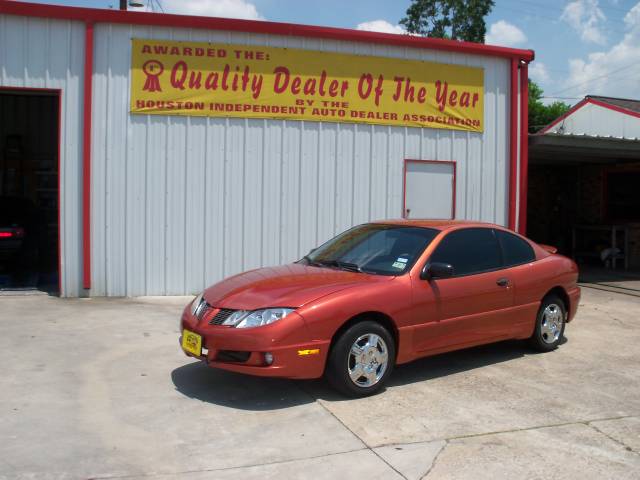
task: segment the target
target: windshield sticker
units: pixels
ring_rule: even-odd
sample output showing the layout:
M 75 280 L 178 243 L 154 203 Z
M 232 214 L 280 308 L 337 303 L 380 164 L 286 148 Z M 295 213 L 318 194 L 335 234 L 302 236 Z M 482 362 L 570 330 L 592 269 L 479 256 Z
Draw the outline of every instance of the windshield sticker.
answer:
M 408 263 L 408 259 L 407 258 L 399 257 L 396 262 Z
M 394 268 L 403 270 L 406 266 L 406 263 L 400 262 L 401 261 L 397 261 L 393 263 L 392 266 Z

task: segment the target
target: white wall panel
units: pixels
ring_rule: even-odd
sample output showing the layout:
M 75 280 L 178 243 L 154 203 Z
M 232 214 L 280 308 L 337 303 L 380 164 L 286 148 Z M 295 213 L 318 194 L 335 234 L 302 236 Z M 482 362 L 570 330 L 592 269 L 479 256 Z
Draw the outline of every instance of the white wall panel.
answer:
M 633 139 L 640 139 L 640 118 L 597 105 L 591 103 L 587 103 L 568 116 L 548 131 L 551 133 L 560 133 L 564 134 L 600 136 Z
M 509 60 L 370 44 L 239 33 L 109 25 L 96 25 L 94 72 L 92 216 L 93 248 L 93 295 L 193 294 L 206 285 L 243 270 L 295 260 L 311 248 L 355 224 L 372 219 L 397 218 L 402 214 L 404 158 L 457 161 L 457 218 L 507 223 Z M 130 115 L 128 111 L 131 37 L 253 44 L 405 58 L 477 66 L 485 70 L 485 132 L 481 134 L 444 130 L 314 122 Z
M 80 22 L 63 21 L 0 15 L 0 87 L 13 87 L 59 89 L 62 93 L 62 103 L 60 139 L 60 197 L 61 281 L 62 296 L 78 296 L 81 291 L 82 270 L 81 255 L 81 230 L 82 129 L 82 77 L 84 61 L 84 24 Z

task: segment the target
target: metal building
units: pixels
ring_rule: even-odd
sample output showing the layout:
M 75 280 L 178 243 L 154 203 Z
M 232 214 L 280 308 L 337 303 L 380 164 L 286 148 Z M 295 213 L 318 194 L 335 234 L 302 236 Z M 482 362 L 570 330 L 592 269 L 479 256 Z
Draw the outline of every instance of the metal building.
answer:
M 530 149 L 528 231 L 533 240 L 556 246 L 560 253 L 572 257 L 579 263 L 582 281 L 611 284 L 612 279 L 625 276 L 615 269 L 636 270 L 640 267 L 640 133 L 640 100 L 588 95 L 565 113 L 535 134 L 530 135 Z
M 58 220 L 50 222 L 58 231 L 59 290 L 62 296 L 98 295 L 119 296 L 191 294 L 226 276 L 257 267 L 293 261 L 334 235 L 354 225 L 374 219 L 410 216 L 484 220 L 523 231 L 525 221 L 527 168 L 527 64 L 534 58 L 531 51 L 417 37 L 277 23 L 53 6 L 0 0 L 0 121 L 0 148 L 11 150 L 6 138 L 14 139 L 6 106 L 9 99 L 36 96 L 54 98 L 58 122 L 54 127 L 39 125 L 40 113 L 28 122 L 31 135 L 20 151 L 35 150 L 39 140 L 32 133 L 56 128 L 57 150 L 33 155 L 56 160 Z M 337 121 L 132 113 L 132 39 L 264 47 L 369 57 L 380 62 L 408 60 L 474 68 L 482 72 L 482 131 Z M 36 184 L 35 203 L 44 194 Z M 35 183 L 44 181 L 34 173 Z

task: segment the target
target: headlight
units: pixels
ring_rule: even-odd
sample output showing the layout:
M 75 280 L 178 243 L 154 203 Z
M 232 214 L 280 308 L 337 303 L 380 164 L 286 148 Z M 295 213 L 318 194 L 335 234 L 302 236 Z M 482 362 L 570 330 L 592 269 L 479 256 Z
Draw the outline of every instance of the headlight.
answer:
M 191 309 L 190 310 L 192 315 L 196 315 L 203 302 L 203 293 L 205 292 L 201 292 L 193 301 L 191 305 Z
M 238 310 L 228 317 L 223 323 L 223 325 L 233 326 L 237 328 L 248 328 L 257 327 L 270 324 L 282 319 L 295 310 L 290 308 L 269 308 L 260 310 L 250 311 Z

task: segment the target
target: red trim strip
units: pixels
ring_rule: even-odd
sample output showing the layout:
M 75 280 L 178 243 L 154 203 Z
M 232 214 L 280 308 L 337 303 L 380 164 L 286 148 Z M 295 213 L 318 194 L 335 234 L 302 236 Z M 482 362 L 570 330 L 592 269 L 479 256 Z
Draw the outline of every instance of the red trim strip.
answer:
M 62 123 L 62 95 L 63 93 L 61 89 L 54 89 L 35 87 L 36 88 L 5 86 L 0 86 L 0 92 L 22 92 L 27 93 L 31 92 L 44 93 L 48 93 L 58 98 L 58 114 L 57 137 L 57 168 L 58 180 L 57 203 L 57 211 L 58 225 L 57 229 L 58 241 L 57 251 L 58 261 L 58 291 L 61 296 L 63 295 L 62 286 L 62 240 L 61 231 L 62 227 L 61 216 L 61 191 L 62 183 L 61 160 Z
M 640 112 L 633 111 L 619 106 L 606 103 L 592 98 L 588 98 L 587 101 L 595 105 L 612 110 L 617 112 L 622 113 L 638 118 L 640 118 Z
M 452 205 L 451 220 L 456 219 L 456 196 L 457 174 L 457 162 L 449 160 L 433 160 L 405 159 L 403 167 L 403 197 L 402 218 L 407 218 L 406 213 L 406 183 L 407 165 L 409 162 L 418 163 L 429 163 L 436 164 L 440 163 L 445 164 L 451 164 L 453 169 L 452 188 Z
M 562 115 L 553 121 L 548 125 L 538 132 L 537 131 L 536 135 L 540 135 L 548 132 L 552 128 L 556 125 L 561 122 L 570 115 L 588 103 L 588 99 L 583 99 L 575 105 Z
M 520 177 L 519 196 L 518 227 L 518 231 L 522 236 L 526 235 L 527 221 L 527 205 L 528 183 L 528 64 L 525 63 L 520 66 L 520 146 Z
M 517 178 L 517 164 L 518 150 L 517 146 L 518 132 L 518 60 L 512 59 L 511 63 L 510 84 L 510 131 L 509 142 L 510 146 L 509 155 L 509 197 L 508 228 L 515 231 L 516 227 L 516 200 Z
M 82 21 L 92 23 L 116 23 L 233 31 L 290 36 L 332 39 L 365 43 L 374 43 L 417 48 L 450 51 L 468 54 L 514 58 L 532 61 L 534 57 L 534 51 L 481 44 L 415 36 L 380 33 L 338 28 L 291 24 L 287 23 L 206 17 L 148 13 L 51 5 L 0 0 L 0 13 L 15 15 L 55 18 Z
M 91 144 L 92 122 L 92 82 L 93 60 L 93 44 L 94 38 L 93 24 L 87 21 L 85 31 L 84 87 L 83 110 L 83 177 L 82 175 L 83 189 L 82 196 L 83 248 L 82 253 L 83 257 L 83 289 L 91 289 L 91 192 Z

